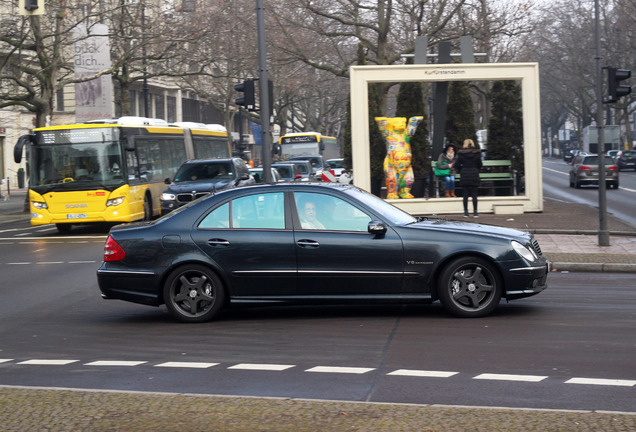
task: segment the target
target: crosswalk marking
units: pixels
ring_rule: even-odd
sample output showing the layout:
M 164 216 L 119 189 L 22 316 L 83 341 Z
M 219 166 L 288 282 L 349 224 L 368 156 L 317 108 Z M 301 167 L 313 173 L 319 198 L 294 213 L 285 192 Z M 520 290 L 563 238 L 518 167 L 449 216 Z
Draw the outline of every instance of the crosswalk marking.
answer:
M 136 366 L 147 363 L 148 362 L 142 361 L 96 361 L 88 363 L 84 364 L 88 366 L 120 366 L 129 367 Z
M 156 367 L 161 367 L 182 368 L 209 368 L 218 365 L 220 363 L 215 363 L 193 362 L 167 362 L 156 365 Z
M 24 362 L 20 362 L 17 364 L 24 365 L 67 365 L 73 363 L 78 362 L 78 360 L 65 360 L 45 359 L 31 359 L 33 360 L 22 361 Z
M 354 374 L 363 374 L 368 372 L 374 370 L 374 368 L 349 367 L 338 367 L 322 366 L 318 366 L 306 370 L 306 372 L 331 373 Z
M 631 387 L 636 385 L 636 380 L 629 380 L 607 379 L 581 378 L 571 378 L 564 383 L 569 384 L 584 384 L 588 385 L 611 386 L 616 386 Z
M 397 376 L 425 377 L 440 378 L 447 378 L 458 374 L 458 372 L 440 371 L 418 370 L 399 369 L 388 374 L 388 375 Z
M 235 365 L 228 368 L 229 369 L 254 370 L 267 371 L 282 371 L 294 367 L 294 365 L 270 364 L 259 364 L 245 363 L 242 363 Z
M 513 381 L 530 382 L 539 382 L 547 378 L 547 376 L 522 375 L 506 374 L 499 374 L 485 373 L 474 377 L 474 379 L 489 380 Z

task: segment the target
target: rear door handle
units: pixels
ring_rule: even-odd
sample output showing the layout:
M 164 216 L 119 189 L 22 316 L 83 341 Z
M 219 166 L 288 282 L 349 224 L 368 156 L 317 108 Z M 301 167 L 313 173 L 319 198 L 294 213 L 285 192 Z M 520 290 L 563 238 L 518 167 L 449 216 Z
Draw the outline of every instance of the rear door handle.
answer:
M 300 239 L 302 240 L 298 240 L 297 244 L 299 247 L 310 248 L 318 248 L 319 246 L 319 242 L 313 240 L 305 239 Z
M 214 247 L 217 246 L 229 246 L 230 244 L 230 242 L 226 240 L 222 239 L 211 239 L 207 241 L 209 245 Z

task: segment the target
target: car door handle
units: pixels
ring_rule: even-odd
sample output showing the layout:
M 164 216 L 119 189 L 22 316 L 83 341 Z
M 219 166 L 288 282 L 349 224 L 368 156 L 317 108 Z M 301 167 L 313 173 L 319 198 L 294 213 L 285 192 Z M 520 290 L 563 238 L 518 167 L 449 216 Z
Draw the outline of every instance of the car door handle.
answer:
M 229 246 L 230 244 L 230 242 L 226 240 L 222 239 L 211 239 L 207 241 L 209 245 L 214 247 L 217 246 Z
M 308 248 L 318 248 L 319 246 L 319 242 L 313 240 L 305 239 L 300 239 L 302 240 L 298 240 L 297 245 L 301 247 Z

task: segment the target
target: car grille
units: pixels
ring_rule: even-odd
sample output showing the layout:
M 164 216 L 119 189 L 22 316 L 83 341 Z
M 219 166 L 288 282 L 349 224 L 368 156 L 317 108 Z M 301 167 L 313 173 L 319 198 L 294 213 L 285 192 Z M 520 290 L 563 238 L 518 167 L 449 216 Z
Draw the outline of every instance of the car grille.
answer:
M 190 202 L 196 199 L 209 195 L 209 192 L 197 192 L 193 193 L 186 193 L 178 194 L 177 197 L 177 201 L 183 203 Z
M 538 256 L 542 256 L 542 252 L 539 244 L 537 240 L 533 237 L 531 242 L 532 246 L 533 249 Z

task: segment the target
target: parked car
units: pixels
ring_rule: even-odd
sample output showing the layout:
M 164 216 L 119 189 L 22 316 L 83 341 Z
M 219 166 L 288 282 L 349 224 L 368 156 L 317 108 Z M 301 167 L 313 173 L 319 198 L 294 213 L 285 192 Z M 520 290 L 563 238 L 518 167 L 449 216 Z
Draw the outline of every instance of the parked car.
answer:
M 325 167 L 317 172 L 316 176 L 318 180 L 322 180 L 322 173 L 325 171 L 333 171 L 334 176 L 336 181 L 338 181 L 340 176 L 344 170 L 344 158 L 337 158 L 335 159 L 328 159 L 325 163 Z
M 300 169 L 297 164 L 284 162 L 272 164 L 272 167 L 276 169 L 280 175 L 283 181 L 308 181 L 308 179 L 304 179 L 300 173 Z
M 309 161 L 312 168 L 314 174 L 319 170 L 323 168 L 325 164 L 323 156 L 319 155 L 312 155 L 308 156 L 297 156 L 289 158 L 288 161 L 299 160 L 305 160 Z
M 306 181 L 315 181 L 315 174 L 312 169 L 311 163 L 307 160 L 294 159 L 292 160 L 288 160 L 284 162 L 288 163 L 292 163 L 298 165 L 298 171 L 300 174 L 302 179 L 306 179 Z
M 619 152 L 616 158 L 616 163 L 619 171 L 620 170 L 631 168 L 636 171 L 636 150 L 624 150 Z
M 178 169 L 174 179 L 166 179 L 165 183 L 169 185 L 163 192 L 161 196 L 161 212 L 163 216 L 185 204 L 214 192 L 233 187 L 254 184 L 254 178 L 250 175 L 248 167 L 242 158 L 229 158 L 227 159 L 202 159 L 185 161 Z
M 572 163 L 573 163 L 574 158 L 575 158 L 578 156 L 583 156 L 588 154 L 588 153 L 578 149 L 571 149 L 570 152 L 572 156 L 569 162 Z
M 263 184 L 263 166 L 260 167 L 249 168 L 249 172 L 253 177 L 255 181 L 255 184 Z M 271 168 L 271 177 L 273 182 L 279 182 L 284 181 L 278 172 L 275 168 Z
M 599 164 L 598 155 L 578 155 L 573 160 L 569 175 L 569 186 L 579 188 L 583 185 L 599 185 Z M 605 178 L 607 187 L 619 188 L 619 174 L 617 165 L 609 158 L 605 158 Z
M 548 263 L 532 233 L 507 228 L 446 220 L 417 218 L 354 186 L 328 182 L 318 183 L 286 182 L 229 189 L 194 202 L 156 221 L 115 226 L 111 230 L 104 247 L 104 262 L 96 273 L 102 297 L 156 306 L 164 304 L 175 319 L 186 322 L 201 322 L 213 319 L 227 303 L 301 304 L 392 302 L 431 302 L 439 300 L 448 312 L 459 317 L 481 317 L 492 313 L 502 298 L 510 300 L 533 296 L 547 287 Z
M 610 150 L 606 152 L 606 156 L 610 157 L 611 159 L 615 161 L 618 155 L 619 151 L 620 150 Z
M 566 149 L 565 149 L 563 153 L 563 160 L 567 163 L 571 163 L 573 156 L 573 149 L 568 149 L 570 148 Z

